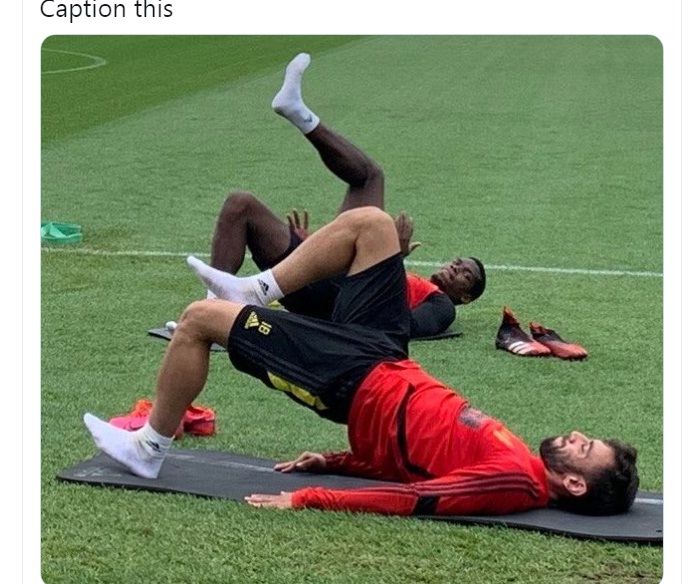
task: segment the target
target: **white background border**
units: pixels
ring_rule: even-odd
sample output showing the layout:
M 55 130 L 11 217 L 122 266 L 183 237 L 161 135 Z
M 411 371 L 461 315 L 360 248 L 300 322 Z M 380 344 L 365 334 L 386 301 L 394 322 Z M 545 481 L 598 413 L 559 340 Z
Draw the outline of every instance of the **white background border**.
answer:
M 3 124 L 5 191 L 2 196 L 5 287 L 4 305 L 3 364 L 13 375 L 5 377 L 3 419 L 6 452 L 16 448 L 9 461 L 15 473 L 2 501 L 5 531 L 11 539 L 4 544 L 3 581 L 40 582 L 39 416 L 40 406 L 40 255 L 37 231 L 40 215 L 40 45 L 45 37 L 55 34 L 578 34 L 651 34 L 661 39 L 664 49 L 664 340 L 665 421 L 664 426 L 665 514 L 664 583 L 681 582 L 681 559 L 683 563 L 683 582 L 700 582 L 693 556 L 697 554 L 692 522 L 697 519 L 696 468 L 700 461 L 696 428 L 698 377 L 689 371 L 696 349 L 691 343 L 694 330 L 700 330 L 697 317 L 692 314 L 698 290 L 695 279 L 698 264 L 690 250 L 697 250 L 697 168 L 700 163 L 697 147 L 697 60 L 689 57 L 698 51 L 698 1 L 627 0 L 507 0 L 404 2 L 349 0 L 345 3 L 266 0 L 252 5 L 252 1 L 170 0 L 175 15 L 166 19 L 83 20 L 70 24 L 64 19 L 41 17 L 39 0 L 3 3 Z M 681 466 L 684 458 L 684 497 L 681 523 Z M 22 418 L 20 424 L 17 409 L 22 388 Z M 681 324 L 681 299 L 686 299 L 683 328 Z M 16 254 L 18 240 L 22 242 L 22 254 Z M 14 481 L 21 467 L 22 482 Z M 16 444 L 22 435 L 21 455 Z M 683 362 L 687 378 L 680 377 Z M 682 185 L 686 194 L 681 207 Z M 681 403 L 681 381 L 685 384 Z

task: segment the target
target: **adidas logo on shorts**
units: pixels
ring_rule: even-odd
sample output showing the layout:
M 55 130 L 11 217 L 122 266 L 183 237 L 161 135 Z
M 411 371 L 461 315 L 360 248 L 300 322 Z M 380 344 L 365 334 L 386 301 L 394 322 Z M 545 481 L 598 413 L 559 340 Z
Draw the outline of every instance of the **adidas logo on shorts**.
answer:
M 257 328 L 259 326 L 260 322 L 256 312 L 252 311 L 251 311 L 248 317 L 244 326 L 245 329 L 253 328 Z
M 260 320 L 256 312 L 251 311 L 244 325 L 244 329 L 254 328 L 260 333 L 264 335 L 268 335 L 271 331 L 272 325 L 266 322 Z

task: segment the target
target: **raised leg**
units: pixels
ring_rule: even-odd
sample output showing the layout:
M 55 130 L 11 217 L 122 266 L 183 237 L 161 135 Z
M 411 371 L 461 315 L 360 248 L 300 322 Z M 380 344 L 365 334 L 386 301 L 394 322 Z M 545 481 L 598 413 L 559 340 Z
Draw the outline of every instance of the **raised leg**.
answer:
M 271 270 L 281 290 L 286 294 L 293 292 L 310 283 L 344 273 L 351 275 L 358 273 L 398 253 L 400 249 L 397 233 L 392 218 L 381 210 L 371 206 L 353 209 L 342 213 L 334 220 L 311 235 L 291 254 Z
M 211 267 L 190 255 L 188 263 L 205 285 L 219 297 L 245 304 L 263 305 L 296 291 L 313 282 L 344 273 L 350 275 L 360 272 L 400 251 L 398 236 L 392 218 L 376 207 L 362 207 L 341 213 L 337 218 L 311 235 L 285 259 L 271 269 L 254 276 L 239 278 Z
M 348 189 L 339 209 L 339 213 L 352 209 L 364 206 L 373 206 L 384 209 L 384 175 L 382 169 L 369 157 L 346 139 L 321 123 L 311 132 L 305 136 L 316 149 L 325 165 L 333 174 L 348 184 Z
M 322 124 L 317 115 L 307 107 L 302 98 L 301 84 L 303 75 L 310 62 L 310 55 L 301 52 L 287 66 L 282 87 L 273 100 L 272 105 L 274 111 L 289 121 L 301 131 L 316 149 L 326 167 L 336 176 L 349 185 L 338 213 L 363 206 L 374 206 L 384 209 L 384 177 L 381 168 L 370 158 L 346 139 Z

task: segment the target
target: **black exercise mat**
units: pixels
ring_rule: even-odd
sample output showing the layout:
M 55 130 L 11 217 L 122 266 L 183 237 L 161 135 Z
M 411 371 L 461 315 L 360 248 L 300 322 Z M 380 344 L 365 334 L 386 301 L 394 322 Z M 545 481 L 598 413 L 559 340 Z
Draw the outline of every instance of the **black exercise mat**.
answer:
M 444 332 L 433 335 L 412 338 L 411 341 L 425 341 L 440 340 L 444 339 L 460 337 L 463 333 L 459 331 L 448 330 L 444 331 Z
M 308 486 L 321 486 L 329 488 L 354 488 L 382 484 L 381 482 L 360 478 L 302 473 L 283 474 L 273 470 L 274 461 L 230 453 L 205 450 L 175 449 L 169 452 L 158 479 L 143 479 L 131 474 L 120 464 L 103 453 L 58 473 L 57 478 L 67 481 L 91 484 L 97 486 L 109 486 L 163 492 L 187 493 L 193 495 L 243 501 L 243 497 L 253 493 L 277 493 L 281 491 L 291 491 Z M 495 525 L 559 534 L 584 539 L 663 544 L 663 498 L 661 493 L 640 492 L 630 512 L 621 515 L 602 517 L 591 517 L 572 514 L 553 509 L 541 509 L 501 516 L 420 516 L 420 518 L 466 524 Z
M 448 330 L 436 335 L 415 338 L 411 341 L 425 341 L 438 340 L 462 336 L 462 332 Z M 147 331 L 149 335 L 169 341 L 172 337 L 172 333 L 167 328 L 164 327 L 160 328 L 154 328 Z M 212 351 L 219 352 L 224 352 L 227 350 L 218 344 L 214 343 L 211 348 Z

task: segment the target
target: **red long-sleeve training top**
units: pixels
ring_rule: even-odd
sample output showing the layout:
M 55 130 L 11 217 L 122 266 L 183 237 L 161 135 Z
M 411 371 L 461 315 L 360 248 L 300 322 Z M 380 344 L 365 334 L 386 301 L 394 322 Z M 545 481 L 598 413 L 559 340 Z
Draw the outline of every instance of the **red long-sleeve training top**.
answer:
M 430 280 L 407 271 L 406 275 L 407 283 L 407 292 L 409 309 L 412 310 L 422 303 L 427 297 L 435 293 L 443 293 L 437 285 L 433 284 Z
M 348 424 L 350 451 L 326 454 L 327 464 L 326 472 L 395 481 L 394 485 L 348 490 L 337 490 L 318 487 L 304 488 L 293 493 L 292 504 L 296 509 L 304 507 L 403 515 L 418 514 L 462 515 L 467 514 L 502 514 L 546 506 L 549 498 L 544 466 L 540 458 L 532 454 L 527 445 L 500 422 L 472 407 L 466 399 L 426 373 L 412 359 L 397 362 L 383 363 L 374 368 L 358 389 L 351 407 Z

